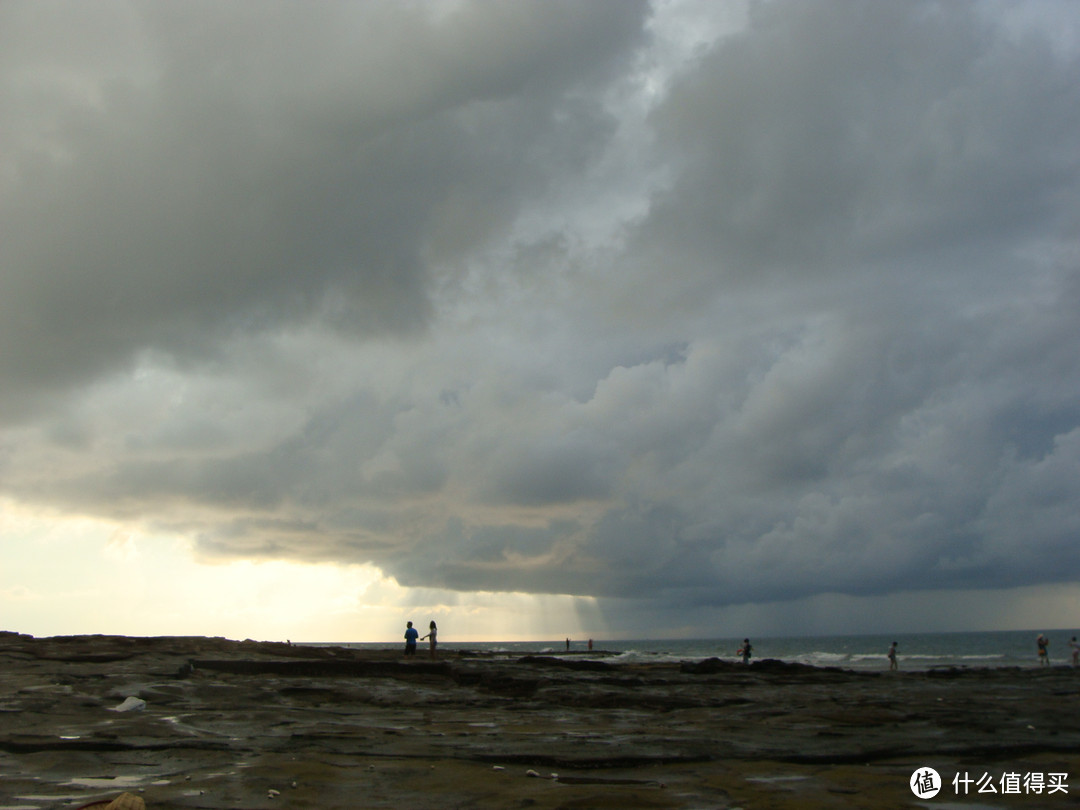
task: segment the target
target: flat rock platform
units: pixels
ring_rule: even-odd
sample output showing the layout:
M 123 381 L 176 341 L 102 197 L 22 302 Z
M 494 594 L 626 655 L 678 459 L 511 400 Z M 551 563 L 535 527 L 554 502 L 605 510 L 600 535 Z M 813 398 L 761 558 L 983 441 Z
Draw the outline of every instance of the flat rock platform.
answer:
M 618 663 L 613 656 L 511 655 L 449 652 L 432 662 L 423 650 L 407 661 L 398 649 L 368 650 L 205 638 L 89 636 L 42 638 L 0 632 L 0 810 L 72 809 L 128 791 L 144 798 L 148 810 L 291 808 L 529 808 L 533 810 L 603 808 L 713 808 L 1080 807 L 1080 673 L 1068 667 L 953 670 L 888 673 L 825 669 L 765 660 L 744 666 L 713 659 L 697 663 Z M 1067 791 L 1001 793 L 1006 774 L 1066 774 Z M 922 801 L 908 787 L 915 770 L 935 768 L 947 784 L 936 800 Z M 957 795 L 951 781 L 957 773 L 991 777 L 999 789 L 996 795 Z

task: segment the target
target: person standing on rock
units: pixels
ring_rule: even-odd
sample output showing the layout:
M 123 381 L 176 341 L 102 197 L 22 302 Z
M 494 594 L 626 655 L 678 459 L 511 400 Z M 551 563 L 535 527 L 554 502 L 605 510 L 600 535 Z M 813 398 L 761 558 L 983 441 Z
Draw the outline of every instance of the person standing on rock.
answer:
M 894 671 L 898 669 L 897 654 L 897 642 L 893 641 L 890 647 L 887 654 L 890 664 L 890 670 Z
M 1046 666 L 1050 666 L 1048 651 L 1049 640 L 1041 633 L 1037 636 L 1037 646 L 1040 665 Z
M 750 643 L 748 638 L 744 639 L 743 645 L 737 652 L 737 654 L 741 655 L 744 664 L 748 665 L 752 652 L 752 646 Z
M 404 635 L 405 641 L 405 645 L 404 656 L 415 656 L 418 636 L 418 632 L 413 626 L 412 622 L 408 621 L 406 630 Z
M 436 622 L 432 620 L 429 626 L 429 633 L 423 637 L 420 640 L 429 639 L 429 645 L 430 659 L 436 659 L 437 635 L 437 629 Z

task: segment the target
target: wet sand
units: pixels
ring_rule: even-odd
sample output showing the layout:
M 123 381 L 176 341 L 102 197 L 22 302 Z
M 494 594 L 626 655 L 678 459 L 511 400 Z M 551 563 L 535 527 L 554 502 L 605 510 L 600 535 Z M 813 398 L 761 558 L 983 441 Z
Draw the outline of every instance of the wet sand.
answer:
M 407 661 L 396 648 L 383 651 L 301 647 L 277 643 L 199 638 L 66 637 L 41 639 L 0 632 L 0 810 L 70 808 L 130 791 L 144 798 L 148 808 L 535 808 L 854 808 L 939 806 L 1067 808 L 1080 805 L 1080 674 L 1067 667 L 865 673 L 761 661 L 747 667 L 714 660 L 697 665 L 616 663 L 568 657 L 451 653 L 432 663 L 424 651 Z M 955 796 L 951 783 L 931 802 L 920 801 L 908 788 L 912 772 L 932 766 L 950 782 L 954 774 L 1066 773 L 1069 792 L 982 796 Z

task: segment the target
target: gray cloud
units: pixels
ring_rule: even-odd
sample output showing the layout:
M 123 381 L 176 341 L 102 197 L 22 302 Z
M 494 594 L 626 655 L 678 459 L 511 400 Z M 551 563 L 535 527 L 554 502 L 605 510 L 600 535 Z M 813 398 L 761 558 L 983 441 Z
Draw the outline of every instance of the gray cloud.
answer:
M 204 357 L 235 332 L 271 331 L 315 319 L 361 335 L 415 332 L 430 319 L 428 287 L 437 265 L 451 265 L 512 217 L 521 194 L 580 167 L 612 125 L 584 92 L 612 68 L 640 30 L 642 4 L 520 4 L 498 9 L 467 5 L 436 20 L 426 7 L 270 4 L 261 8 L 101 4 L 88 20 L 68 19 L 59 7 L 17 3 L 5 5 L 5 36 L 17 56 L 5 59 L 6 188 L 0 213 L 8 227 L 0 262 L 5 266 L 1 340 L 7 348 L 0 371 L 24 396 L 38 387 L 81 382 L 130 363 L 135 353 L 150 346 L 183 356 Z M 6 388 L 9 407 L 26 401 Z
M 3 126 L 17 148 L 4 161 L 0 208 L 14 235 L 0 246 L 1 481 L 9 496 L 191 534 L 204 555 L 372 561 L 407 585 L 586 594 L 677 609 L 843 594 L 863 596 L 922 589 L 1010 587 L 1075 579 L 1080 443 L 1078 178 L 1080 94 L 1076 11 L 1067 3 L 1020 15 L 988 4 L 753 3 L 745 26 L 676 59 L 644 6 L 627 4 L 463 4 L 452 11 L 396 4 L 273 6 L 255 18 L 244 6 L 102 6 L 89 15 L 102 44 L 63 46 L 65 25 L 32 5 L 5 5 L 5 35 L 23 44 L 3 56 Z

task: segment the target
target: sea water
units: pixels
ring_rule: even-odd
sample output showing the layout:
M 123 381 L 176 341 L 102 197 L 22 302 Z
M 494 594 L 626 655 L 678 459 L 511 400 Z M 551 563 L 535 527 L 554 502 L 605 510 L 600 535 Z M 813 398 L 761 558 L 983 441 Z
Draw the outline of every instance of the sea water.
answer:
M 857 670 L 879 670 L 888 668 L 887 650 L 893 641 L 897 641 L 899 667 L 903 670 L 926 670 L 941 667 L 1038 667 L 1036 640 L 1039 630 L 1016 631 L 783 637 L 752 637 L 753 660 L 776 659 L 787 662 Z M 711 657 L 734 661 L 741 660 L 737 652 L 742 645 L 742 637 L 713 639 L 696 639 L 592 640 L 593 657 L 619 661 L 698 661 Z M 526 654 L 538 652 L 557 655 L 567 653 L 566 640 L 504 642 L 439 642 L 442 650 Z M 1072 664 L 1070 638 L 1080 635 L 1080 630 L 1043 630 L 1050 642 L 1050 663 L 1060 665 Z M 588 640 L 571 638 L 569 652 L 577 659 L 589 656 Z M 344 643 L 339 646 L 374 649 L 394 648 L 397 644 L 375 643 Z M 426 654 L 426 648 L 421 643 L 418 656 Z

